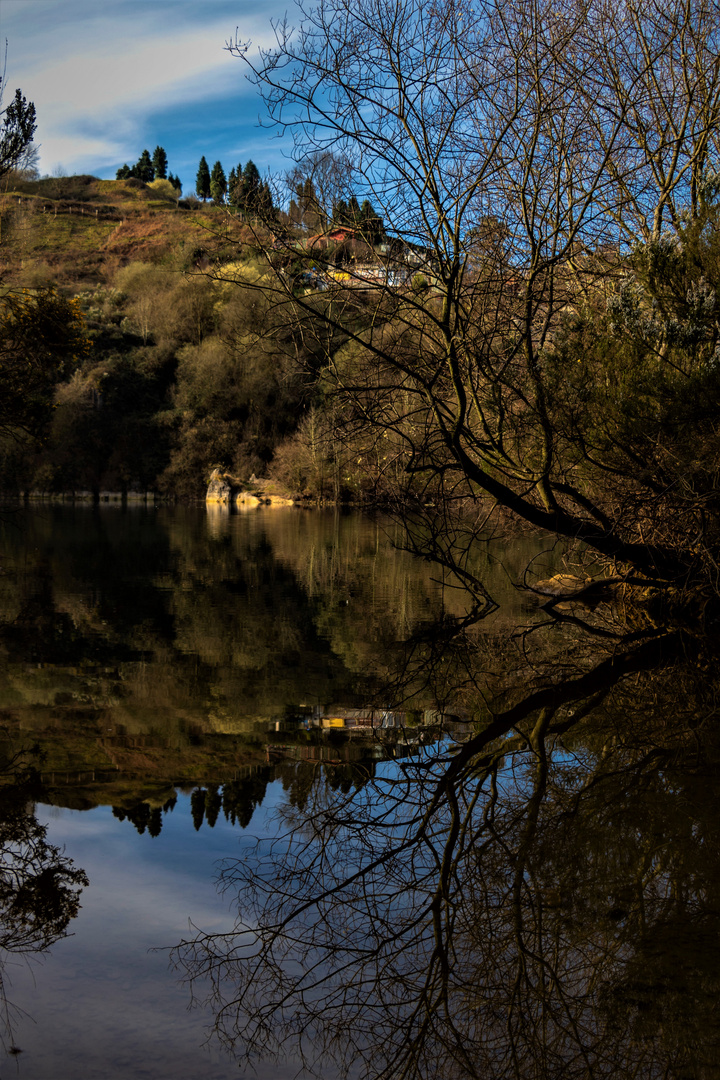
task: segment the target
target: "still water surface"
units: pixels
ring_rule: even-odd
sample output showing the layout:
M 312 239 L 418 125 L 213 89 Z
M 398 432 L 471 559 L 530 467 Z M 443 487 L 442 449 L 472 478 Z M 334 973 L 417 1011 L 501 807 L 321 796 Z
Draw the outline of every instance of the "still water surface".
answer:
M 4 976 L 12 1026 L 5 1034 L 5 1074 L 40 1080 L 76 1077 L 224 1077 L 237 1074 L 237 1067 L 217 1044 L 206 1045 L 211 1012 L 188 1008 L 191 994 L 169 965 L 166 949 L 188 935 L 189 921 L 207 931 L 231 929 L 231 899 L 216 890 L 217 862 L 275 829 L 273 813 L 302 768 L 295 746 L 281 749 L 294 738 L 292 716 L 305 715 L 368 705 L 362 684 L 387 645 L 446 608 L 462 608 L 462 597 L 442 587 L 442 575 L 392 548 L 400 535 L 385 523 L 354 515 L 276 510 L 239 516 L 216 512 L 48 506 L 11 514 L 2 526 L 2 699 L 6 758 L 39 742 L 42 795 L 35 816 L 47 829 L 47 839 L 88 875 L 79 913 L 66 928 L 69 936 L 27 958 L 9 951 Z M 368 743 L 330 748 L 319 738 L 314 746 L 302 745 L 306 761 L 372 758 Z M 226 802 L 210 826 L 190 796 L 209 787 Z M 520 604 L 503 572 L 497 587 L 515 609 Z M 260 1075 L 282 1076 L 282 1067 L 259 1065 Z M 267 765 L 274 742 L 281 748 Z
M 715 641 L 660 622 L 614 595 L 591 609 L 570 605 L 550 614 L 516 584 L 558 570 L 561 555 L 527 539 L 479 544 L 467 565 L 498 605 L 478 620 L 470 595 L 437 566 L 397 550 L 403 535 L 394 525 L 353 514 L 272 510 L 230 515 L 221 511 L 47 506 L 17 512 L 0 525 L 0 751 L 2 755 L 0 937 L 4 999 L 1 1075 L 30 1079 L 232 1077 L 252 1064 L 262 1080 L 306 1075 L 295 1055 L 301 1050 L 326 1080 L 348 1075 L 539 1080 L 634 1077 L 715 1080 L 720 1074 L 720 836 Z

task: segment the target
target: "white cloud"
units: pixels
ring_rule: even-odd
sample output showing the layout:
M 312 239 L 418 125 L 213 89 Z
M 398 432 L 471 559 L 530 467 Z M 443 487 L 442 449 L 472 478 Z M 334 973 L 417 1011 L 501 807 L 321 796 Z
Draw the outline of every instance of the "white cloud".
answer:
M 53 0 L 0 0 L 3 32 L 9 39 L 8 86 L 20 86 L 38 108 L 37 143 L 41 144 L 41 166 L 50 172 L 59 163 L 70 171 L 92 160 L 101 166 L 138 153 L 150 114 L 184 105 L 189 109 L 231 97 L 249 107 L 256 93 L 244 78 L 243 63 L 229 56 L 222 46 L 238 24 L 240 36 L 256 45 L 271 44 L 270 16 L 284 13 L 274 1 L 261 7 L 248 1 L 207 0 L 199 4 L 153 0 L 102 0 L 74 0 L 60 5 Z M 259 111 L 253 102 L 253 118 Z

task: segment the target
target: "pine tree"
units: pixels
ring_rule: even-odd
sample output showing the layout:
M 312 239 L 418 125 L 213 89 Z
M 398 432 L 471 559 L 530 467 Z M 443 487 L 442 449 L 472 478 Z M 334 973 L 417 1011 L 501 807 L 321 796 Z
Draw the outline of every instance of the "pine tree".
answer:
M 228 202 L 236 209 L 241 209 L 240 203 L 243 168 L 242 163 L 239 162 L 236 168 L 231 171 L 230 178 L 228 182 Z
M 261 186 L 260 174 L 253 162 L 249 160 L 243 170 L 242 178 L 238 186 L 239 190 L 238 207 L 244 214 L 251 215 L 257 213 Z
M 166 152 L 163 147 L 157 145 L 153 154 L 152 162 L 154 173 L 154 179 L 164 179 L 168 178 L 167 170 L 168 164 L 168 160 Z
M 227 179 L 219 159 L 213 166 L 210 181 L 210 191 L 213 201 L 218 204 L 224 203 L 227 190 Z
M 340 199 L 333 208 L 332 217 L 334 225 L 343 226 L 348 225 L 349 216 L 349 212 L 347 204 L 343 199 Z
M 257 206 L 257 210 L 259 214 L 264 222 L 271 222 L 276 220 L 277 214 L 276 208 L 274 207 L 271 189 L 268 183 L 264 181 L 261 183 Z
M 210 171 L 206 160 L 203 155 L 200 160 L 196 178 L 196 192 L 198 196 L 204 200 L 210 197 L 211 193 L 210 186 Z
M 179 198 L 182 193 L 182 186 L 181 182 L 178 177 L 170 173 L 169 173 L 167 178 L 177 193 Z
M 154 172 L 153 163 L 148 150 L 144 149 L 135 167 L 135 175 L 145 183 L 151 182 L 154 178 Z
M 373 245 L 380 243 L 384 238 L 384 230 L 382 220 L 376 213 L 372 205 L 368 199 L 365 199 L 360 208 L 359 222 L 358 223 L 362 231 L 364 238 L 368 244 Z
M 205 814 L 206 790 L 199 787 L 193 790 L 190 802 L 192 818 L 195 829 L 199 830 L 202 826 Z
M 132 171 L 129 165 L 126 163 L 116 171 L 116 180 L 127 179 L 132 175 Z
M 349 222 L 354 228 L 359 224 L 360 216 L 360 207 L 357 198 L 353 194 L 349 200 L 348 209 L 348 216 Z

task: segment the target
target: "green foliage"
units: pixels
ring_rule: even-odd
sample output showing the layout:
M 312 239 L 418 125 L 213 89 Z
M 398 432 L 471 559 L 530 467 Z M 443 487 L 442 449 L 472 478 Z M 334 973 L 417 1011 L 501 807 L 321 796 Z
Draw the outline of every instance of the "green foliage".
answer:
M 59 295 L 53 287 L 43 287 L 34 292 L 28 290 L 7 292 L 0 299 L 0 435 L 37 434 L 47 422 L 51 413 L 55 382 L 67 376 L 88 354 L 90 348 L 78 303 Z
M 0 77 L 0 177 L 5 175 L 21 163 L 24 156 L 31 144 L 36 127 L 36 113 L 34 104 L 26 100 L 20 89 L 16 90 L 14 98 L 3 111 L 2 107 L 3 85 Z
M 606 304 L 594 303 L 578 314 L 567 315 L 546 358 L 555 422 L 564 435 L 560 450 L 566 469 L 572 468 L 598 491 L 608 469 L 616 476 L 616 492 L 643 483 L 657 506 L 664 506 L 666 537 L 682 549 L 693 543 L 697 536 L 688 534 L 691 507 L 702 505 L 706 531 L 720 512 L 718 481 L 720 474 L 720 335 L 716 295 L 720 284 L 720 251 L 717 207 L 705 205 L 701 214 L 671 241 L 667 236 L 637 247 L 626 265 L 617 268 L 617 283 Z M 611 503 L 600 502 L 609 514 Z
M 239 211 L 248 216 L 258 213 L 262 184 L 259 172 L 253 161 L 249 159 L 237 181 L 235 205 Z
M 175 201 L 178 199 L 178 192 L 176 188 L 169 179 L 155 179 L 147 186 L 165 198 Z
M 131 167 L 125 163 L 116 173 L 116 180 L 133 178 L 149 184 L 153 179 L 164 178 L 166 174 L 167 160 L 165 155 L 165 163 L 163 172 L 156 171 L 155 162 L 155 157 L 151 158 L 148 150 L 144 148 L 137 162 Z M 161 147 L 156 147 L 155 155 L 159 151 L 163 152 Z
M 136 166 L 137 172 L 137 178 L 146 183 L 151 182 L 154 178 L 154 172 L 153 163 L 148 150 L 144 148 Z
M 210 193 L 214 202 L 219 205 L 224 203 L 228 185 L 226 177 L 220 161 L 218 159 L 213 167 L 210 179 Z
M 152 157 L 153 173 L 153 177 L 155 180 L 168 178 L 168 160 L 166 152 L 159 144 L 155 149 Z
M 196 177 L 196 192 L 198 196 L 204 200 L 210 197 L 211 193 L 210 184 L 210 171 L 206 160 L 203 155 L 200 160 Z

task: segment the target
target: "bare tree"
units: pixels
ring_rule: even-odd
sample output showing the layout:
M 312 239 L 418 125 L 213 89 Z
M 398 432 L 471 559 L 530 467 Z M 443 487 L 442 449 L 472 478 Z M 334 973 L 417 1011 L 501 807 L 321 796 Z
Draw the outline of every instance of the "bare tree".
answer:
M 427 745 L 345 794 L 318 781 L 304 813 L 285 806 L 280 837 L 248 856 L 225 863 L 220 883 L 238 902 L 238 922 L 232 935 L 200 934 L 180 946 L 175 957 L 198 995 L 209 994 L 216 1008 L 218 1033 L 245 1060 L 297 1051 L 305 1065 L 326 1076 L 328 1061 L 343 1073 L 378 1078 L 512 1078 L 516 1080 L 711 1075 L 718 1063 L 709 1021 L 717 988 L 716 906 L 713 897 L 716 851 L 707 863 L 706 847 L 718 814 L 702 798 L 712 738 L 711 725 L 700 725 L 696 747 L 685 744 L 686 721 L 714 692 L 681 655 L 687 644 L 682 635 L 661 631 L 639 638 L 593 620 L 581 634 L 570 619 L 563 626 L 532 630 L 534 663 L 504 676 L 515 685 L 503 707 L 501 686 L 487 699 L 485 723 L 462 743 Z M 468 626 L 442 635 L 446 675 L 469 677 L 487 694 L 488 637 L 479 663 L 467 665 Z M 682 927 L 687 949 L 666 948 L 660 943 Z M 554 645 L 559 630 L 567 653 L 560 669 Z
M 351 439 L 359 429 L 402 446 L 407 496 L 458 501 L 491 500 L 536 528 L 579 539 L 609 559 L 641 570 L 650 580 L 682 579 L 698 561 L 681 534 L 697 535 L 710 509 L 707 493 L 659 475 L 655 449 L 663 433 L 595 445 L 572 422 L 572 406 L 563 398 L 556 346 L 565 316 L 598 304 L 603 280 L 618 279 L 629 240 L 657 242 L 666 223 L 675 230 L 700 210 L 702 179 L 717 145 L 720 74 L 717 59 L 718 10 L 714 3 L 675 0 L 668 6 L 645 0 L 618 7 L 600 1 L 498 5 L 490 0 L 459 0 L 442 6 L 428 0 L 327 0 L 304 10 L 298 31 L 279 25 L 276 48 L 262 54 L 252 68 L 274 120 L 295 133 L 299 162 L 318 162 L 339 155 L 358 188 L 371 198 L 396 245 L 372 289 L 351 267 L 344 281 L 327 275 L 325 319 L 351 335 L 348 347 L 326 357 Z M 286 274 L 275 279 L 278 293 L 291 296 L 300 319 L 310 308 Z M 667 387 L 668 355 L 653 355 L 647 378 Z M 601 412 L 606 374 L 594 372 L 593 400 Z M 248 57 L 246 48 L 236 40 L 229 51 Z

